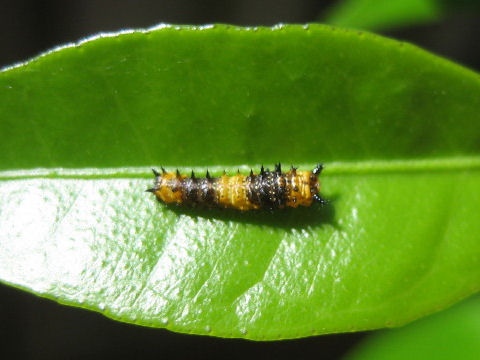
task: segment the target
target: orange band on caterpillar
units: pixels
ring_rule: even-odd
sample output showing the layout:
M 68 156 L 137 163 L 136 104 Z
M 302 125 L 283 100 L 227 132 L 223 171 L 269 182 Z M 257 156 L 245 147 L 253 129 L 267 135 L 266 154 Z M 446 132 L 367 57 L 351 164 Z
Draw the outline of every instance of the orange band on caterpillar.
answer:
M 193 207 L 197 206 L 227 208 L 233 208 L 243 211 L 263 209 L 278 209 L 287 207 L 310 206 L 314 201 L 325 202 L 319 195 L 320 187 L 318 178 L 324 166 L 320 163 L 311 171 L 301 171 L 292 167 L 289 172 L 282 173 L 280 164 L 277 164 L 274 171 L 264 170 L 263 165 L 259 174 L 254 175 L 252 170 L 248 176 L 239 174 L 232 176 L 223 175 L 217 178 L 210 177 L 208 170 L 205 178 L 196 178 L 193 172 L 190 177 L 178 173 L 168 172 L 163 169 L 161 174 L 152 169 L 155 176 L 155 183 L 153 188 L 146 190 L 155 194 L 159 201 L 169 204 L 180 204 Z

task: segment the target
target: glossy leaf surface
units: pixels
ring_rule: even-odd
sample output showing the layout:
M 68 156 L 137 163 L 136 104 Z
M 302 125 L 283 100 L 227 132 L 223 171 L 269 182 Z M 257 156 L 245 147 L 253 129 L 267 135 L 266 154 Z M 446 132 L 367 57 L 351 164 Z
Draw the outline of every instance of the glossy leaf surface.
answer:
M 276 339 L 399 325 L 451 304 L 478 290 L 480 283 L 480 224 L 477 216 L 480 203 L 480 80 L 478 75 L 412 46 L 367 34 L 314 25 L 251 29 L 217 26 L 206 28 L 164 28 L 100 38 L 57 51 L 0 73 L 0 277 L 3 281 L 64 303 L 103 312 L 114 319 L 186 332 L 257 339 Z M 201 172 L 209 168 L 213 175 L 265 165 L 279 161 L 309 169 L 322 160 L 327 167 L 322 177 L 322 195 L 331 201 L 327 206 L 258 213 L 237 213 L 232 211 L 166 208 L 143 191 L 152 184 L 150 166 Z

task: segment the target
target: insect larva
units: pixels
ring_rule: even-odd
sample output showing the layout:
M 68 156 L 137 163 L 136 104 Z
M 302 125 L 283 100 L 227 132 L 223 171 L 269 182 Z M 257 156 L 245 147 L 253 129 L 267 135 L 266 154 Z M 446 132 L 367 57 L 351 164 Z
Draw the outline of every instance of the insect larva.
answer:
M 215 178 L 210 176 L 208 169 L 205 178 L 196 178 L 193 170 L 190 177 L 178 172 L 168 172 L 162 167 L 162 174 L 152 169 L 155 176 L 154 188 L 146 190 L 155 194 L 159 201 L 169 204 L 175 203 L 193 207 L 198 206 L 226 208 L 234 208 L 242 211 L 262 209 L 278 209 L 287 207 L 310 206 L 314 201 L 325 202 L 319 195 L 320 187 L 318 178 L 324 166 L 320 163 L 311 171 L 300 171 L 293 167 L 287 172 L 283 173 L 279 162 L 274 171 L 264 170 L 263 165 L 259 174 L 255 176 L 252 169 L 247 177 L 238 173 L 233 176 L 227 176 L 224 171 L 223 176 Z

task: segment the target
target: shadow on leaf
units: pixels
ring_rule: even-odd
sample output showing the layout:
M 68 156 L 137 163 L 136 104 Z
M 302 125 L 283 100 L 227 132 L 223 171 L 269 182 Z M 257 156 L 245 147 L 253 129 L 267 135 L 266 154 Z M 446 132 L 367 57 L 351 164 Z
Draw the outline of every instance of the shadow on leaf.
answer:
M 260 210 L 243 212 L 232 209 L 224 209 L 199 207 L 193 208 L 181 206 L 169 205 L 163 205 L 178 215 L 186 215 L 195 218 L 213 218 L 228 222 L 246 223 L 250 224 L 267 226 L 286 229 L 301 229 L 309 227 L 318 227 L 324 224 L 328 224 L 338 228 L 335 218 L 334 202 L 338 197 L 329 200 L 324 204 L 315 203 L 310 207 L 287 208 L 274 210 Z

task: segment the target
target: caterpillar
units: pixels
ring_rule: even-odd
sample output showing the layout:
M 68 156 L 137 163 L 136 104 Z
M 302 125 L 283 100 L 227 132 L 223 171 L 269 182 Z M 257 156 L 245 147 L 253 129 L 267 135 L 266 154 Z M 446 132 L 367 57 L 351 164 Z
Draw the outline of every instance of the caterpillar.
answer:
M 248 176 L 242 175 L 238 172 L 235 176 L 227 176 L 224 170 L 222 177 L 211 177 L 207 169 L 206 178 L 196 178 L 193 170 L 190 177 L 179 172 L 168 172 L 161 166 L 161 174 L 152 168 L 155 177 L 154 186 L 146 191 L 154 194 L 158 200 L 167 204 L 180 204 L 191 207 L 198 206 L 224 208 L 231 208 L 243 211 L 265 209 L 273 210 L 288 207 L 311 206 L 314 201 L 325 203 L 324 199 L 319 195 L 320 187 L 318 178 L 323 169 L 323 165 L 319 164 L 311 171 L 300 171 L 292 166 L 289 172 L 282 173 L 281 163 L 275 165 L 275 171 L 264 170 L 263 164 L 258 175 L 254 175 L 252 169 Z

